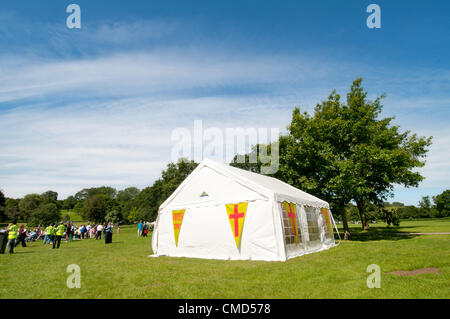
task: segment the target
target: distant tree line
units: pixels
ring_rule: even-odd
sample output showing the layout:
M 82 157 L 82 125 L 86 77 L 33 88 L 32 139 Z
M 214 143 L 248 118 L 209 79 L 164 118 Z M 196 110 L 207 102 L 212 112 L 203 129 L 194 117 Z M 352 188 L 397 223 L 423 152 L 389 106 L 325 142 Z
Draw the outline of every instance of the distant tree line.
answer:
M 382 220 L 394 225 L 398 224 L 400 219 L 434 218 L 450 217 L 450 190 L 446 190 L 437 196 L 433 196 L 431 201 L 430 196 L 424 196 L 419 202 L 419 206 L 409 205 L 405 205 L 399 202 L 392 202 L 394 203 L 385 202 L 380 206 L 369 204 L 366 209 L 367 220 Z M 355 205 L 349 204 L 346 210 L 348 219 L 354 221 L 360 220 L 358 209 Z
M 61 220 L 70 221 L 70 216 L 61 216 L 61 209 L 68 210 L 73 210 L 81 215 L 86 220 L 97 222 L 103 221 L 129 223 L 140 220 L 154 221 L 157 216 L 158 208 L 193 170 L 198 164 L 194 162 L 180 161 L 176 164 L 170 163 L 160 178 L 151 186 L 140 191 L 137 187 L 131 187 L 118 191 L 114 188 L 105 186 L 93 188 L 86 188 L 63 200 L 58 200 L 58 194 L 53 191 L 48 191 L 42 194 L 30 194 L 21 199 L 5 198 L 4 193 L 0 189 L 0 222 L 15 219 L 25 221 L 33 225 L 47 225 Z M 382 220 L 390 224 L 397 225 L 400 219 L 433 218 L 450 217 L 450 190 L 446 190 L 440 194 L 431 198 L 427 196 L 422 197 L 418 206 L 408 205 L 398 202 L 384 202 L 381 206 L 373 204 L 368 204 L 365 212 L 368 220 Z M 360 219 L 359 211 L 356 205 L 350 203 L 346 207 L 347 218 L 352 221 L 356 221 Z M 335 217 L 340 220 L 339 216 Z
M 161 172 L 161 177 L 150 186 L 140 190 L 134 186 L 119 191 L 112 187 L 108 186 L 85 188 L 63 200 L 58 200 L 58 193 L 54 191 L 48 191 L 42 194 L 29 194 L 19 199 L 5 198 L 4 193 L 0 190 L 0 220 L 4 221 L 14 219 L 23 221 L 33 225 L 46 225 L 63 220 L 69 220 L 69 215 L 61 216 L 61 210 L 73 210 L 87 221 L 98 222 L 108 221 L 113 222 L 131 223 L 139 220 L 154 221 L 157 216 L 159 207 L 197 166 L 196 162 L 181 159 L 176 163 L 171 163 Z

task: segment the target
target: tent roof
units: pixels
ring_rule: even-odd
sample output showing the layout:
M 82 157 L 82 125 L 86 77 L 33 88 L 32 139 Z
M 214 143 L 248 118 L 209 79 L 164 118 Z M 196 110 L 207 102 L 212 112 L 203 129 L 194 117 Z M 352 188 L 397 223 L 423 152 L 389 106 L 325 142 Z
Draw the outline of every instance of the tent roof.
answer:
M 177 189 L 160 207 L 160 209 L 168 205 L 173 199 L 189 182 L 190 178 L 204 167 L 208 167 L 213 170 L 221 174 L 231 178 L 266 197 L 273 196 L 276 201 L 288 201 L 315 207 L 324 207 L 329 208 L 329 203 L 298 189 L 290 185 L 275 178 L 241 169 L 213 161 L 209 159 L 204 159 L 199 165 L 185 180 Z

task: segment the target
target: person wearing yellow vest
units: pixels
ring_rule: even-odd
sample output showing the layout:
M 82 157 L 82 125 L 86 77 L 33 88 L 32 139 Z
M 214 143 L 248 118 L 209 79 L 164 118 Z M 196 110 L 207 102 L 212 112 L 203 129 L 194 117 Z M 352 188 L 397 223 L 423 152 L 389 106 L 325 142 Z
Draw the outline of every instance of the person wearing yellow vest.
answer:
M 54 249 L 56 245 L 56 249 L 57 248 L 61 247 L 60 246 L 61 239 L 64 234 L 65 230 L 65 226 L 61 221 L 60 223 L 56 228 L 56 235 L 53 241 L 53 249 Z
M 45 230 L 45 235 L 43 244 L 45 245 L 48 242 L 49 245 L 51 240 L 52 240 L 53 236 L 53 227 L 54 229 L 53 225 L 49 225 Z
M 13 220 L 11 224 L 9 224 L 7 229 L 8 231 L 8 241 L 7 243 L 9 255 L 14 253 L 14 248 L 16 243 L 18 230 L 18 226 L 16 224 L 16 220 Z

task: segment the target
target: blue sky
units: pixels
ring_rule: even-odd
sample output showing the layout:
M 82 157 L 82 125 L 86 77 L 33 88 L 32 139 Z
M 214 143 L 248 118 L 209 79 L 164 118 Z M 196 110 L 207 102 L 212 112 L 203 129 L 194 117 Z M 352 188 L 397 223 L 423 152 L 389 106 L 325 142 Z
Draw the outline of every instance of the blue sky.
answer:
M 386 93 L 383 116 L 396 116 L 395 123 L 407 130 L 434 138 L 426 166 L 420 170 L 427 179 L 417 188 L 407 189 L 396 187 L 394 200 L 416 205 L 421 196 L 438 194 L 449 187 L 450 177 L 449 150 L 450 146 L 450 32 L 450 3 L 446 1 L 209 1 L 16 1 L 3 0 L 0 5 L 0 129 L 3 137 L 0 142 L 0 187 L 11 197 L 54 189 L 63 198 L 85 187 L 109 185 L 119 188 L 150 185 L 169 161 L 172 147 L 171 132 L 178 126 L 193 130 L 194 120 L 202 120 L 205 127 L 256 127 L 285 129 L 295 105 L 309 112 L 335 88 L 344 96 L 355 77 L 362 77 L 371 98 Z M 66 27 L 66 8 L 71 2 L 81 6 L 82 29 L 72 31 Z M 371 2 L 381 6 L 381 29 L 368 29 L 366 8 Z

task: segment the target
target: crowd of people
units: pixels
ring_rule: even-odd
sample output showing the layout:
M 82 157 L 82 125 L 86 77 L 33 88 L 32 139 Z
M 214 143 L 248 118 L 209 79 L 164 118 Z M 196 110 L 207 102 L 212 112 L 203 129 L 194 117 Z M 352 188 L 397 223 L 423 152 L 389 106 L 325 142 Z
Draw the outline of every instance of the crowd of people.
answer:
M 114 231 L 114 227 L 113 223 L 85 224 L 77 226 L 69 222 L 65 224 L 62 222 L 49 225 L 43 229 L 40 226 L 28 229 L 22 224 L 19 228 L 14 219 L 11 224 L 9 224 L 7 229 L 8 233 L 8 238 L 7 247 L 10 254 L 14 253 L 14 248 L 20 243 L 22 247 L 26 247 L 26 243 L 30 241 L 36 241 L 43 240 L 43 245 L 47 244 L 52 245 L 52 249 L 56 249 L 60 247 L 61 240 L 65 240 L 70 243 L 74 240 L 82 240 L 89 239 L 102 240 L 102 234 L 106 244 L 112 243 L 112 236 Z M 117 227 L 117 234 L 120 234 L 120 223 Z

